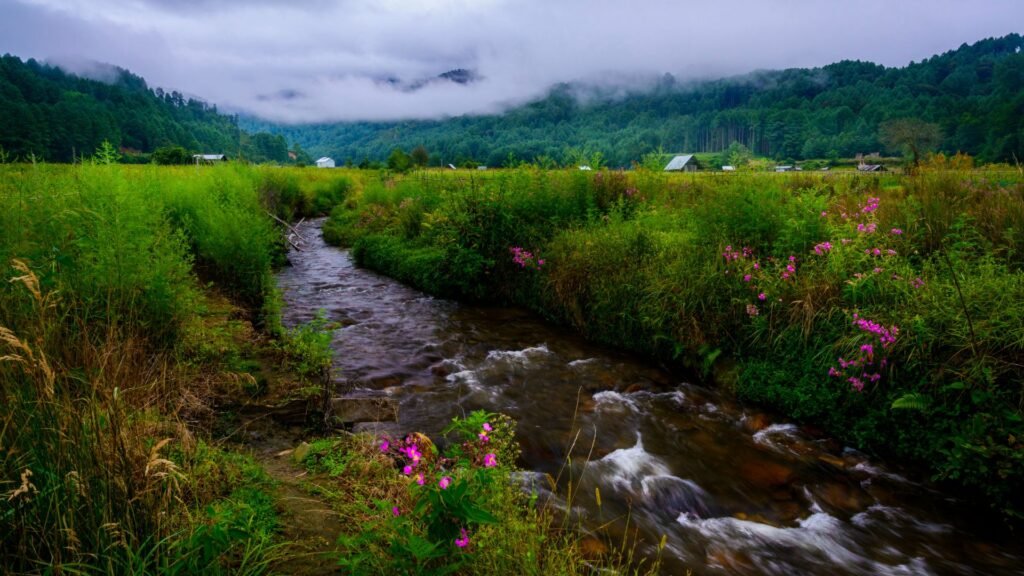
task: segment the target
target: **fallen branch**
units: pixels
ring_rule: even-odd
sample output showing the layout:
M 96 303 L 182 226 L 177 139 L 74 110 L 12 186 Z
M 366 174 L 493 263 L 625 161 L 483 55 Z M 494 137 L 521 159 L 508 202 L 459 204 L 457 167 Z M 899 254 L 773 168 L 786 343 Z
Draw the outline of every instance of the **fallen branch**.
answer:
M 287 228 L 301 240 L 301 241 L 306 242 L 306 239 L 292 226 L 275 215 L 268 211 L 265 211 L 267 215 L 268 215 L 275 220 Z

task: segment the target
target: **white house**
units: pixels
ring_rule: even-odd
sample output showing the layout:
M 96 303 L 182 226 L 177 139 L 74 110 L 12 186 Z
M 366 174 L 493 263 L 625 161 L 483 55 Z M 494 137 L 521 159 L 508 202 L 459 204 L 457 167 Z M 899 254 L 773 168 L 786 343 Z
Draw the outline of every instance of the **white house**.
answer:
M 326 157 L 322 157 L 316 161 L 316 166 L 319 168 L 335 168 L 335 162 L 332 158 Z
M 694 157 L 691 153 L 690 155 L 677 155 L 668 163 L 664 169 L 664 171 L 674 171 L 693 172 L 697 171 L 697 163 Z
M 194 154 L 193 157 L 193 161 L 197 164 L 211 164 L 224 161 L 226 160 L 226 156 L 223 154 Z
M 735 166 L 731 165 L 724 165 L 720 168 L 725 172 L 731 172 L 736 171 L 736 170 Z

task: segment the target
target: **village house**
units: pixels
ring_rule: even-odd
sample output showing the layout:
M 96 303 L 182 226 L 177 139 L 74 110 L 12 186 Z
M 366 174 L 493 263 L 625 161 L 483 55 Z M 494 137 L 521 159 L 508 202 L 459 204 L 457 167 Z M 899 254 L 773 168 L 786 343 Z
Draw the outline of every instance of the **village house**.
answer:
M 222 162 L 228 160 L 225 154 L 194 154 L 192 158 L 196 165 L 203 164 L 212 164 Z
M 664 171 L 671 171 L 694 172 L 698 170 L 698 164 L 693 154 L 688 155 L 678 155 L 672 158 L 670 162 L 665 166 Z
M 320 157 L 315 163 L 318 168 L 335 168 L 335 162 L 333 158 L 327 157 Z

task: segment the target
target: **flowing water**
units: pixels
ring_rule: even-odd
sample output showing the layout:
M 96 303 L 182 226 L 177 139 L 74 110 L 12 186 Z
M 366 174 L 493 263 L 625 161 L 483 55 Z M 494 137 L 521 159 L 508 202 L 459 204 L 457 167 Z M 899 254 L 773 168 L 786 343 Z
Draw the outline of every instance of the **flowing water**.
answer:
M 971 503 L 957 502 L 821 435 L 738 404 L 727 396 L 689 383 L 643 359 L 590 343 L 520 310 L 464 305 L 433 298 L 385 277 L 354 266 L 347 252 L 327 246 L 320 237 L 318 222 L 307 222 L 300 228 L 308 247 L 289 256 L 293 265 L 280 272 L 279 284 L 285 291 L 285 322 L 290 325 L 311 319 L 320 309 L 341 326 L 334 337 L 335 363 L 348 394 L 393 396 L 400 404 L 399 429 L 436 435 L 454 416 L 477 409 L 508 414 L 517 420 L 523 468 L 560 477 L 559 495 L 570 481 L 579 490 L 571 505 L 553 494 L 548 498 L 585 527 L 628 516 L 632 527 L 640 527 L 643 554 L 653 554 L 658 541 L 665 535 L 664 573 L 712 574 L 1024 574 L 1024 550 L 1006 537 L 997 542 L 965 527 Z M 596 503 L 595 487 L 601 491 L 601 506 Z

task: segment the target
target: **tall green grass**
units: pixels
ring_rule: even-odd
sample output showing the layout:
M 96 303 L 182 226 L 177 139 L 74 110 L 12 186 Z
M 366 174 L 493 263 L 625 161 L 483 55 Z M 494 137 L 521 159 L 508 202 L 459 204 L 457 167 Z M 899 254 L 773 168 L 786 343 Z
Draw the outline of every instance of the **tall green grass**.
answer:
M 264 572 L 277 551 L 270 538 L 275 525 L 267 485 L 254 463 L 204 446 L 193 417 L 205 410 L 203 366 L 183 361 L 191 348 L 185 326 L 194 321 L 208 282 L 254 311 L 275 309 L 271 266 L 283 256 L 282 236 L 267 212 L 299 213 L 302 193 L 287 204 L 268 205 L 262 196 L 269 173 L 243 166 L 191 168 L 15 165 L 0 167 L 0 305 L 0 529 L 0 564 L 10 572 L 155 573 Z M 345 187 L 326 183 L 333 195 Z
M 634 173 L 518 170 L 469 175 L 433 172 L 367 182 L 361 194 L 335 209 L 324 229 L 329 240 L 352 245 L 355 260 L 445 297 L 517 303 L 572 327 L 591 338 L 697 368 L 749 399 L 818 425 L 863 449 L 917 462 L 938 478 L 977 492 L 1006 517 L 1019 519 L 1024 511 L 1024 418 L 1024 272 L 1024 180 L 1015 172 L 950 170 L 934 165 L 915 175 L 670 175 L 642 170 Z M 900 332 L 884 349 L 877 336 L 854 324 L 864 318 Z M 846 368 L 830 378 L 829 370 L 864 353 L 872 345 L 872 367 Z M 516 263 L 511 248 L 532 253 L 526 266 Z M 792 256 L 795 273 L 785 274 Z M 726 259 L 729 249 L 743 256 Z

